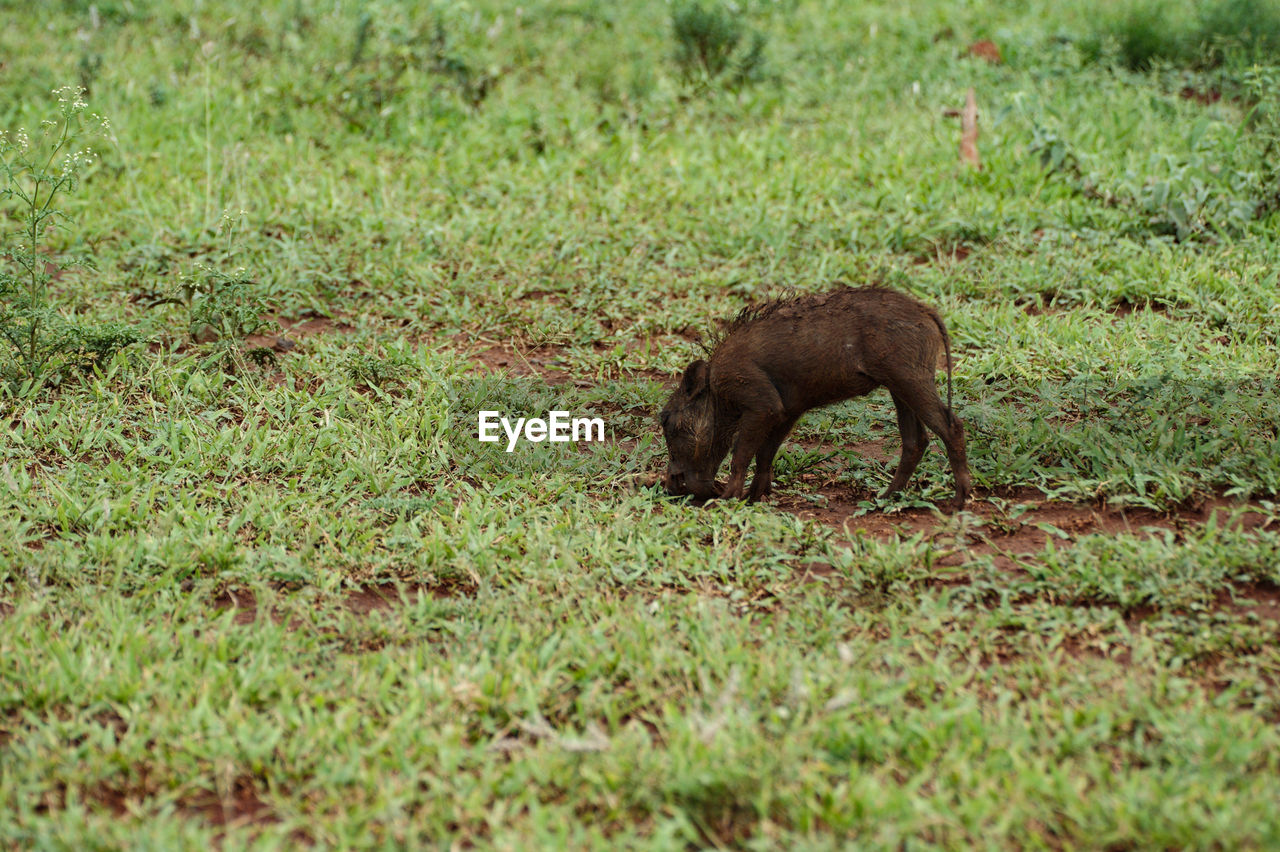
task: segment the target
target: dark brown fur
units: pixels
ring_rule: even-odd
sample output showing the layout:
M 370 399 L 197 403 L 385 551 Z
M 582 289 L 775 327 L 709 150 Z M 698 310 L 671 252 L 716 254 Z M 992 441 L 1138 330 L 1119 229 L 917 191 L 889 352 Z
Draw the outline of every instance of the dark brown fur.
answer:
M 840 288 L 827 293 L 786 298 L 744 311 L 726 326 L 707 359 L 692 362 L 660 415 L 670 457 L 665 484 L 671 494 L 759 499 L 772 491 L 772 462 L 780 445 L 804 411 L 866 394 L 884 385 L 895 401 L 903 446 L 898 468 L 885 494 L 902 489 L 916 468 L 927 443 L 926 426 L 943 439 L 956 483 L 955 508 L 962 508 L 970 490 L 963 426 L 951 411 L 951 345 L 943 321 L 934 309 L 889 288 Z M 947 404 L 938 397 L 934 376 L 939 355 L 945 355 L 948 375 Z M 729 482 L 721 489 L 713 479 L 729 449 L 733 448 Z M 747 469 L 754 456 L 757 470 L 748 494 L 745 489 Z

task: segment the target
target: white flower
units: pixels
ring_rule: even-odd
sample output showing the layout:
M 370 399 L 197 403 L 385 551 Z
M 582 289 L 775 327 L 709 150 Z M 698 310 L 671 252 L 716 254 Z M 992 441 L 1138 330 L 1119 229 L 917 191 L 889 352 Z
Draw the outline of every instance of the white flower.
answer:
M 83 98 L 85 91 L 81 86 L 68 85 L 53 90 L 65 115 L 76 114 L 87 108 L 87 103 Z

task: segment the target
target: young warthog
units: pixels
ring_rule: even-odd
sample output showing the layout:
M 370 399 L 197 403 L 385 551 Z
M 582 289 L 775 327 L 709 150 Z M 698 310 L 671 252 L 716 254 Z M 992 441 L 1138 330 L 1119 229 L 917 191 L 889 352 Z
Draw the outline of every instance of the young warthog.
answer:
M 951 342 L 937 311 L 893 290 L 876 287 L 857 289 L 843 287 L 828 293 L 780 300 L 738 314 L 707 359 L 692 361 L 660 415 L 670 457 L 664 484 L 670 494 L 728 498 L 743 497 L 748 465 L 754 456 L 757 470 L 748 495 L 753 501 L 771 493 L 773 460 L 779 447 L 803 412 L 887 387 L 894 401 L 902 440 L 902 456 L 885 496 L 901 489 L 916 469 L 928 441 L 926 426 L 944 441 L 956 485 L 954 508 L 962 508 L 971 489 L 963 426 L 951 410 Z M 948 404 L 940 400 L 934 378 L 940 353 L 947 356 Z M 719 489 L 714 476 L 732 445 L 733 451 L 728 483 Z

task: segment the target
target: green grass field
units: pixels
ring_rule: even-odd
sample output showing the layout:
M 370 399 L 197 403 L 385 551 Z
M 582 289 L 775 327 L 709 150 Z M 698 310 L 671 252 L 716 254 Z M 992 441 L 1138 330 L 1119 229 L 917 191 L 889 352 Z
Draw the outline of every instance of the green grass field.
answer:
M 1280 847 L 1280 463 L 1277 277 L 1280 273 L 1280 56 L 1213 38 L 1214 58 L 1124 59 L 1138 26 L 1084 0 L 910 4 L 742 0 L 737 5 L 474 0 L 470 2 L 2 0 L 0 115 L 5 162 L 54 145 L 65 119 L 82 133 L 51 157 L 50 180 L 78 168 L 33 233 L 18 193 L 2 197 L 0 263 L 0 601 L 0 849 L 538 848 L 1259 849 Z M 893 285 L 938 307 L 955 342 L 955 409 L 966 424 L 976 498 L 964 514 L 935 513 L 953 486 L 937 439 L 905 493 L 881 500 L 899 445 L 887 393 L 810 413 L 782 449 L 769 502 L 688 504 L 641 486 L 666 464 L 656 412 L 715 321 L 778 293 L 819 291 L 836 281 Z M 605 419 L 606 442 L 506 446 L 476 440 L 479 410 L 533 418 L 554 409 Z M 979 108 L 979 171 L 960 162 L 961 109 L 972 86 Z M 81 114 L 50 92 L 68 85 L 86 89 Z M 27 189 L 34 173 L 10 169 L 4 190 Z M 998 64 L 968 50 L 982 39 L 999 49 Z

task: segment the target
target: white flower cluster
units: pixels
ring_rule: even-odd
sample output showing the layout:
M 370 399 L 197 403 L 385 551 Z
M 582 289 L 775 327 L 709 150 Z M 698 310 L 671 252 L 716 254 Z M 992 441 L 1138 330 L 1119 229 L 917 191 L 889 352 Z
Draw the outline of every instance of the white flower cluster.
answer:
M 82 86 L 68 85 L 53 90 L 53 94 L 57 96 L 59 102 L 62 106 L 64 113 L 72 114 L 80 112 L 87 108 L 88 104 L 83 98 L 85 90 Z
M 97 155 L 93 153 L 92 148 L 85 148 L 74 152 L 64 159 L 62 163 L 62 175 L 73 175 L 79 172 L 81 169 L 90 164 L 96 159 Z
M 39 122 L 39 132 L 44 138 L 65 137 L 63 141 L 77 136 L 83 128 L 92 133 L 100 132 L 109 137 L 111 126 L 107 118 L 96 113 L 89 114 L 88 128 L 84 128 L 78 120 L 73 124 L 72 119 L 85 111 L 88 105 L 84 98 L 85 91 L 81 86 L 68 85 L 52 90 L 59 102 L 63 121 L 44 119 Z M 18 155 L 26 155 L 33 149 L 32 140 L 26 128 L 20 128 L 15 131 L 0 131 L 0 151 L 16 151 Z M 64 174 L 73 173 L 97 158 L 92 149 L 86 148 L 76 152 L 64 160 L 62 170 Z

